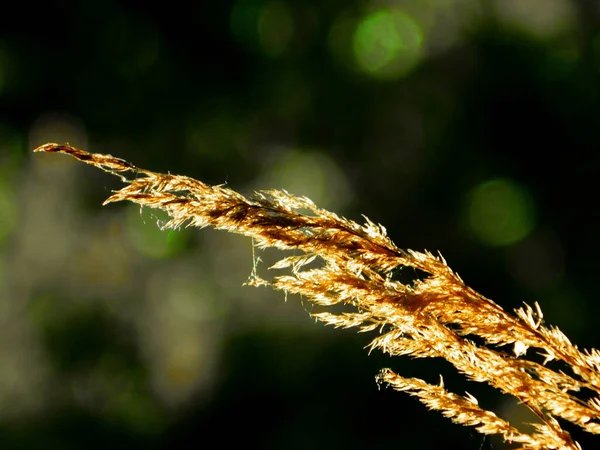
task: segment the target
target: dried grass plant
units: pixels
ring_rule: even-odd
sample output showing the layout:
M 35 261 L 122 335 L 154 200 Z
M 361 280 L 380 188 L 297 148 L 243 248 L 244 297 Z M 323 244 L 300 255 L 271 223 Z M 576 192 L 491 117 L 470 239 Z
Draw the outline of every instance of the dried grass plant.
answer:
M 127 185 L 111 195 L 104 204 L 125 200 L 166 211 L 171 218 L 165 228 L 177 228 L 183 226 L 211 227 L 252 237 L 257 246 L 302 250 L 301 256 L 284 257 L 273 268 L 288 269 L 288 274 L 266 281 L 253 272 L 249 280 L 251 286 L 267 285 L 287 293 L 299 294 L 312 303 L 328 307 L 339 304 L 351 305 L 352 312 L 312 314 L 316 320 L 338 327 L 356 327 L 361 331 L 380 330 L 369 347 L 394 355 L 409 355 L 416 358 L 443 357 L 470 380 L 489 384 L 503 393 L 513 396 L 537 415 L 540 420 L 526 433 L 491 412 L 481 408 L 473 395 L 460 396 L 445 389 L 442 382 L 435 386 L 417 378 L 406 378 L 384 368 L 377 377 L 378 381 L 415 396 L 430 409 L 437 410 L 456 423 L 471 426 L 482 434 L 497 434 L 522 449 L 581 449 L 558 420 L 574 423 L 589 433 L 600 434 L 600 352 L 594 349 L 581 351 L 557 328 L 543 325 L 540 305 L 524 306 L 510 315 L 497 304 L 468 287 L 448 266 L 442 256 L 398 248 L 387 236 L 384 228 L 368 220 L 362 225 L 317 207 L 311 200 L 278 190 L 260 191 L 248 198 L 224 186 L 211 186 L 189 177 L 151 172 L 109 155 L 91 154 L 68 145 L 48 143 L 34 151 L 67 154 L 121 178 Z M 413 268 L 425 274 L 424 278 L 407 284 L 392 279 L 391 272 L 400 267 Z M 569 373 L 551 369 L 545 364 L 554 360 L 563 362 L 569 369 Z M 528 348 L 544 358 L 542 364 L 527 356 Z M 581 399 L 583 389 L 589 399 Z

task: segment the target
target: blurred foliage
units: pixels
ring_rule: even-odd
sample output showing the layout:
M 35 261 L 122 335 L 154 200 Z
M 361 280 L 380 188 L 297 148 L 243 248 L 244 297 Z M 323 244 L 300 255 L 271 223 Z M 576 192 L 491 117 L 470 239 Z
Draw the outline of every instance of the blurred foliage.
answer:
M 313 325 L 300 300 L 241 286 L 253 267 L 250 242 L 214 232 L 187 230 L 173 234 L 157 231 L 157 216 L 118 204 L 101 209 L 100 203 L 116 185 L 108 177 L 54 156 L 30 154 L 32 148 L 47 141 L 66 141 L 94 152 L 112 153 L 151 170 L 186 174 L 210 183 L 228 183 L 241 191 L 282 187 L 359 221 L 361 213 L 386 226 L 393 240 L 402 247 L 440 251 L 471 286 L 510 310 L 524 301 L 539 301 L 548 318 L 583 347 L 600 347 L 595 321 L 600 219 L 594 208 L 600 154 L 595 150 L 600 116 L 600 13 L 595 2 L 583 0 L 378 0 L 366 1 L 226 0 L 169 4 L 132 1 L 17 3 L 0 28 L 0 334 L 2 341 L 0 376 L 0 448 L 173 448 L 177 443 L 240 442 L 260 448 L 360 448 L 385 445 L 422 447 L 503 448 L 430 412 L 406 396 L 378 390 L 373 379 L 379 368 L 390 365 L 405 375 L 416 369 L 430 382 L 442 371 L 447 385 L 459 392 L 468 388 L 447 367 L 366 354 L 367 337 Z M 469 392 L 513 415 L 502 399 L 469 384 Z M 574 431 L 584 448 L 593 448 L 594 440 Z

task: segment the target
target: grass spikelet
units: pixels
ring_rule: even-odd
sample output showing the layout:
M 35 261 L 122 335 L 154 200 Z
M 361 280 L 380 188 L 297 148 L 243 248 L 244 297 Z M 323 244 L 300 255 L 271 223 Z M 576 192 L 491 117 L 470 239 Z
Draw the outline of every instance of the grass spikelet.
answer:
M 580 351 L 558 328 L 543 326 L 540 305 L 526 305 L 509 314 L 497 304 L 468 287 L 440 255 L 398 248 L 387 235 L 385 228 L 366 219 L 363 225 L 318 207 L 309 199 L 277 190 L 261 191 L 246 197 L 224 186 L 211 186 L 189 177 L 151 172 L 109 155 L 92 154 L 70 146 L 50 143 L 37 148 L 37 152 L 64 153 L 121 178 L 125 186 L 111 195 L 104 203 L 127 201 L 163 210 L 171 217 L 165 228 L 177 228 L 183 226 L 210 227 L 251 237 L 258 247 L 301 250 L 303 254 L 282 259 L 272 267 L 290 271 L 269 281 L 259 278 L 253 270 L 248 285 L 267 285 L 287 293 L 295 293 L 320 306 L 349 305 L 354 311 L 341 313 L 321 312 L 312 315 L 316 320 L 338 327 L 354 327 L 363 332 L 381 330 L 369 346 L 394 356 L 407 355 L 420 358 L 444 358 L 469 380 L 485 383 L 517 399 L 540 418 L 532 432 L 522 432 L 490 411 L 482 409 L 471 395 L 460 396 L 447 391 L 442 385 L 432 385 L 415 378 L 404 378 L 385 368 L 379 375 L 378 381 L 416 397 L 430 409 L 437 410 L 456 423 L 473 427 L 482 434 L 496 434 L 524 449 L 580 449 L 578 445 L 560 425 L 558 419 L 570 422 L 593 434 L 600 434 L 600 352 L 593 350 Z M 393 280 L 390 273 L 398 267 L 411 267 L 427 275 L 408 285 Z M 571 370 L 568 374 L 545 365 L 554 360 L 561 361 Z M 526 357 L 533 350 L 546 357 L 543 365 Z M 575 394 L 583 390 L 593 395 L 585 401 Z

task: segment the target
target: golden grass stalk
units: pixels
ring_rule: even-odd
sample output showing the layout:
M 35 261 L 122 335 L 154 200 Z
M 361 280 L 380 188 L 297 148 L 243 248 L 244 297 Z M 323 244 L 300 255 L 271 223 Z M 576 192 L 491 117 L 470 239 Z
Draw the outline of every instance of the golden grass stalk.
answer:
M 68 145 L 50 143 L 39 147 L 34 151 L 67 154 L 121 178 L 127 185 L 111 195 L 103 204 L 125 200 L 166 211 L 171 218 L 164 228 L 177 228 L 183 226 L 211 227 L 252 237 L 259 248 L 299 249 L 303 255 L 287 257 L 276 263 L 272 268 L 289 269 L 289 274 L 266 281 L 253 272 L 249 285 L 270 285 L 277 290 L 301 295 L 316 305 L 328 306 L 343 304 L 353 306 L 353 312 L 338 313 L 324 312 L 312 314 L 317 320 L 339 327 L 357 327 L 361 331 L 381 330 L 370 346 L 392 355 L 444 358 L 470 380 L 489 384 L 504 393 L 515 397 L 537 415 L 540 421 L 529 433 L 522 432 L 490 411 L 480 408 L 472 395 L 460 396 L 416 378 L 405 378 L 387 369 L 380 371 L 378 381 L 415 396 L 430 409 L 438 410 L 454 422 L 473 427 L 482 434 L 497 434 L 525 449 L 577 449 L 581 448 L 561 426 L 558 419 L 576 424 L 588 433 L 600 434 L 600 351 L 580 351 L 558 328 L 543 326 L 540 305 L 524 306 L 511 315 L 494 302 L 469 288 L 440 255 L 400 249 L 387 237 L 385 228 L 368 220 L 362 225 L 317 207 L 309 198 L 295 196 L 280 190 L 261 191 L 246 197 L 224 186 L 211 186 L 190 177 L 150 172 L 109 155 L 92 154 Z M 414 268 L 426 275 L 407 285 L 392 279 L 392 270 L 403 267 Z M 562 361 L 571 373 L 550 369 L 546 364 L 553 360 Z M 540 363 L 525 357 L 530 347 L 546 359 Z M 587 401 L 575 394 L 583 389 L 592 394 Z M 316 269 L 303 267 L 316 259 L 321 263 Z M 507 344 L 513 348 L 512 354 L 502 349 Z

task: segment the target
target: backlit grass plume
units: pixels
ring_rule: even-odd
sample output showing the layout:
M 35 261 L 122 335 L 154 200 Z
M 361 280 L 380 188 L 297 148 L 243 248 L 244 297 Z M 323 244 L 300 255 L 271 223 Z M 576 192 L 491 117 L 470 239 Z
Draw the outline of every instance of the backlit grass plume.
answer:
M 581 351 L 557 328 L 542 326 L 542 312 L 537 304 L 533 308 L 527 305 L 510 315 L 494 302 L 471 289 L 447 265 L 444 259 L 431 253 L 400 249 L 387 237 L 385 229 L 367 219 L 362 225 L 320 208 L 309 199 L 277 190 L 262 191 L 246 197 L 224 186 L 211 186 L 190 177 L 153 173 L 109 155 L 91 154 L 68 145 L 49 143 L 34 150 L 51 153 L 65 153 L 121 178 L 127 185 L 112 194 L 104 204 L 125 200 L 166 211 L 171 219 L 164 227 L 207 226 L 252 237 L 257 246 L 302 250 L 302 255 L 286 257 L 275 264 L 273 268 L 288 269 L 288 274 L 266 282 L 253 272 L 249 285 L 268 285 L 285 292 L 299 294 L 316 305 L 329 306 L 340 304 L 350 305 L 353 311 L 335 314 L 328 312 L 312 314 L 317 320 L 339 327 L 356 327 L 361 331 L 380 330 L 370 346 L 390 354 L 444 358 L 470 380 L 486 383 L 518 399 L 540 418 L 531 432 L 523 432 L 491 412 L 481 408 L 474 397 L 457 395 L 446 390 L 442 383 L 434 386 L 416 378 L 405 378 L 388 369 L 381 370 L 378 381 L 417 397 L 421 402 L 457 423 L 472 426 L 483 434 L 498 434 L 523 449 L 576 449 L 581 448 L 560 425 L 559 419 L 573 423 L 590 433 L 600 434 L 600 354 L 597 350 Z M 392 271 L 402 267 L 412 268 L 424 274 L 423 278 L 406 285 L 391 278 Z M 561 361 L 570 369 L 569 373 L 550 369 L 544 364 L 553 360 Z M 544 357 L 543 364 L 525 358 L 529 348 Z M 576 396 L 583 389 L 589 401 Z

